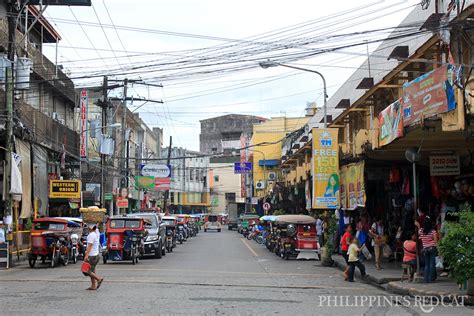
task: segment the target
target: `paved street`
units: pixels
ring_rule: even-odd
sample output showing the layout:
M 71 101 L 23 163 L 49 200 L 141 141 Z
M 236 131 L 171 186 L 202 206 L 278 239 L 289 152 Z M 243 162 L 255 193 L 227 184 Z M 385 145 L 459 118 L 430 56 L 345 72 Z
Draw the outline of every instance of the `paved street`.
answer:
M 239 234 L 225 230 L 220 233 L 201 233 L 161 259 L 144 259 L 136 267 L 128 263 L 115 263 L 98 266 L 98 272 L 105 277 L 104 283 L 98 292 L 86 291 L 88 280 L 79 273 L 79 264 L 52 269 L 45 267 L 31 269 L 24 264 L 12 270 L 0 272 L 0 282 L 2 293 L 0 297 L 0 315 L 50 314 L 154 314 L 257 314 L 340 315 L 354 314 L 379 315 L 384 313 L 388 315 L 415 315 L 421 311 L 402 307 L 319 307 L 320 295 L 386 295 L 383 291 L 366 284 L 343 282 L 337 269 L 320 267 L 317 261 L 285 261 L 268 252 L 265 248 L 252 241 L 243 240 Z M 472 310 L 453 308 L 436 308 L 432 315 L 447 315 L 474 314 Z

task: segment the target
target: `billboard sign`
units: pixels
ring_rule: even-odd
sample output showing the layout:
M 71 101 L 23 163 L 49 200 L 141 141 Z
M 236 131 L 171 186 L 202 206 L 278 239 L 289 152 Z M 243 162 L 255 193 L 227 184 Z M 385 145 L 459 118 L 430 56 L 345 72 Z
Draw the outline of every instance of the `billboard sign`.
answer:
M 402 137 L 404 132 L 403 128 L 403 124 L 402 107 L 401 99 L 394 102 L 382 111 L 380 112 L 378 121 L 379 127 L 379 145 L 384 146 L 390 143 L 396 139 Z
M 248 174 L 252 173 L 252 162 L 240 161 L 242 162 L 235 162 L 234 165 L 234 174 Z
M 41 5 L 62 6 L 91 6 L 91 1 L 93 0 L 30 0 L 26 2 L 29 5 L 38 5 L 43 4 Z
M 155 178 L 154 181 L 154 190 L 157 191 L 165 191 L 170 190 L 170 182 L 171 184 L 170 178 Z
M 151 176 L 157 178 L 164 178 L 171 177 L 171 167 L 170 165 L 162 164 L 148 164 L 143 166 L 142 171 L 142 176 Z
M 403 122 L 404 126 L 409 126 L 422 120 L 422 119 L 430 117 L 456 109 L 456 103 L 454 91 L 454 86 L 456 70 L 455 66 L 451 64 L 447 64 L 440 67 L 421 76 L 410 82 L 404 84 L 403 89 Z
M 80 101 L 80 157 L 82 158 L 86 158 L 87 156 L 87 137 L 86 133 L 87 127 L 87 113 L 88 99 L 88 95 L 87 90 L 83 89 L 81 92 Z
M 312 132 L 313 136 L 313 197 L 313 209 L 336 209 L 339 205 L 339 182 L 339 158 L 338 129 L 334 128 L 329 128 L 323 129 L 313 128 Z
M 451 176 L 460 174 L 460 161 L 459 156 L 451 155 L 447 155 L 443 156 L 429 156 L 430 166 L 430 176 Z
M 81 198 L 81 180 L 50 180 L 49 185 L 49 197 L 52 198 Z

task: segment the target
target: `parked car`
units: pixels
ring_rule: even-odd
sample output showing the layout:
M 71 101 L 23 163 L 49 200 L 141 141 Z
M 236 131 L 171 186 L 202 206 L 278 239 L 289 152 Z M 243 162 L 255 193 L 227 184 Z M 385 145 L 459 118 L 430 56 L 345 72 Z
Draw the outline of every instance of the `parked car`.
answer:
M 166 231 L 166 225 L 162 223 L 160 216 L 156 213 L 152 212 L 138 212 L 131 215 L 133 217 L 139 217 L 144 219 L 145 223 L 145 228 L 148 234 L 144 242 L 144 254 L 147 255 L 154 254 L 155 258 L 160 258 L 164 255 L 166 255 L 166 241 L 165 237 Z

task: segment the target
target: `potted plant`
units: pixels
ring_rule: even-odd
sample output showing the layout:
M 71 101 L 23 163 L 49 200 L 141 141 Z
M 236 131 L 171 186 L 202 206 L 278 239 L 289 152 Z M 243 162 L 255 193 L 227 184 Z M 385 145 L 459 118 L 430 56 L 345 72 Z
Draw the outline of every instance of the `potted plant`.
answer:
M 468 295 L 474 295 L 474 214 L 471 210 L 471 207 L 467 202 L 461 211 L 456 213 L 459 218 L 459 222 L 446 222 L 446 230 L 444 235 L 441 239 L 439 246 L 439 250 L 450 271 L 450 276 L 454 278 L 458 284 L 464 284 L 467 279 L 468 285 Z

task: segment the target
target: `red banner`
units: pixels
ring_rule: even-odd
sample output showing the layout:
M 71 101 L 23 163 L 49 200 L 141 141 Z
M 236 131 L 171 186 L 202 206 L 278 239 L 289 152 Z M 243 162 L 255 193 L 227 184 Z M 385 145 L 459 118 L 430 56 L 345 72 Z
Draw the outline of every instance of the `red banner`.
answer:
M 170 188 L 171 178 L 167 177 L 169 178 L 155 178 L 155 191 L 165 191 L 170 190 Z

